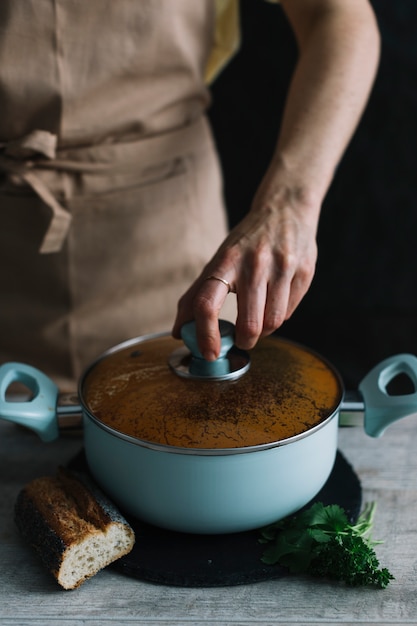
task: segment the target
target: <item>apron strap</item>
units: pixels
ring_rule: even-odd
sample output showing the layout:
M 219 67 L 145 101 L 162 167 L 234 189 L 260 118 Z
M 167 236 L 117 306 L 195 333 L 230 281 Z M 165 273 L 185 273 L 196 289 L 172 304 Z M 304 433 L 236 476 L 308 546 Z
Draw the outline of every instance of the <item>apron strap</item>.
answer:
M 26 182 L 52 211 L 52 217 L 39 250 L 40 253 L 52 253 L 59 252 L 62 248 L 65 239 L 68 233 L 72 217 L 55 198 L 38 175 L 32 171 L 28 171 L 21 174 L 21 178 Z
M 43 253 L 52 253 L 60 251 L 67 236 L 72 219 L 71 214 L 57 199 L 55 190 L 50 188 L 51 179 L 44 175 L 46 171 L 104 176 L 111 174 L 130 175 L 134 172 L 135 180 L 140 180 L 137 164 L 143 161 L 149 164 L 157 164 L 161 162 L 161 154 L 165 160 L 175 159 L 179 156 L 201 150 L 204 145 L 203 140 L 212 144 L 213 140 L 205 117 L 201 117 L 186 126 L 155 136 L 122 143 L 89 146 L 81 148 L 57 149 L 57 137 L 48 131 L 36 130 L 18 140 L 0 145 L 0 172 L 5 173 L 11 183 L 28 185 L 43 202 L 48 206 L 53 215 L 39 251 Z
M 0 169 L 8 174 L 12 180 L 25 181 L 52 211 L 52 218 L 40 248 L 40 253 L 52 253 L 59 252 L 68 233 L 71 221 L 71 215 L 57 200 L 50 191 L 42 179 L 36 172 L 37 163 L 32 157 L 41 156 L 53 160 L 56 156 L 57 136 L 45 130 L 35 130 L 26 136 L 18 140 L 1 145 L 3 152 L 0 156 Z

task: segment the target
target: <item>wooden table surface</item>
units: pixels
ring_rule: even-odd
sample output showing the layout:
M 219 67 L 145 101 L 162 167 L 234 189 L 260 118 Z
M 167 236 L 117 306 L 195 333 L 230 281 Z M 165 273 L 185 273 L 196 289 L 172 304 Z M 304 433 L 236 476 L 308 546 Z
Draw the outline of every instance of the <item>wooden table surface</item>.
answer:
M 110 568 L 102 571 L 75 591 L 65 591 L 60 588 L 29 547 L 23 543 L 14 526 L 13 509 L 16 496 L 25 483 L 38 476 L 54 473 L 58 464 L 64 464 L 83 446 L 80 438 L 63 438 L 53 443 L 43 444 L 34 434 L 0 419 L 0 625 L 39 626 L 55 624 L 60 626 L 106 624 L 217 624 L 226 625 L 283 624 L 417 624 L 417 415 L 401 421 L 390 427 L 382 438 L 376 440 L 368 437 L 360 426 L 339 428 L 339 448 L 353 465 L 362 483 L 364 502 L 377 501 L 377 508 L 373 537 L 385 541 L 375 549 L 382 566 L 388 567 L 395 577 L 386 590 L 356 588 L 300 577 L 291 577 L 240 586 L 211 588 L 183 588 L 157 585 L 132 579 Z

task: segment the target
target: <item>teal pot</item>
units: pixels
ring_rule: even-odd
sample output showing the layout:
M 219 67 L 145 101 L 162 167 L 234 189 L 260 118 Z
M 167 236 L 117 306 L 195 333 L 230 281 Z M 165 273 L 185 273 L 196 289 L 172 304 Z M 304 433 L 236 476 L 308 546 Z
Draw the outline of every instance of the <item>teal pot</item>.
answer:
M 252 351 L 250 365 L 243 354 L 228 345 L 221 358 L 228 358 L 235 351 L 233 366 L 221 363 L 216 375 L 210 364 L 208 375 L 189 365 L 196 356 L 181 347 L 166 359 L 166 352 L 177 344 L 167 333 L 136 338 L 116 346 L 99 357 L 81 377 L 75 402 L 61 397 L 55 384 L 39 370 L 25 364 L 7 363 L 0 367 L 0 417 L 32 429 L 45 441 L 53 441 L 72 416 L 81 415 L 86 458 L 92 475 L 101 487 L 123 511 L 151 524 L 177 531 L 195 533 L 232 533 L 260 527 L 293 513 L 310 501 L 321 489 L 332 471 L 337 449 L 339 421 L 346 415 L 364 412 L 364 429 L 370 436 L 379 437 L 390 423 L 417 411 L 417 392 L 393 397 L 386 392 L 389 382 L 399 374 L 407 374 L 417 390 L 417 358 L 408 354 L 397 355 L 378 364 L 364 379 L 355 393 L 346 394 L 337 371 L 322 357 L 292 342 L 271 337 Z M 290 361 L 294 352 L 313 360 L 318 371 L 324 370 L 331 384 L 325 383 L 324 398 L 316 394 L 314 379 L 303 380 L 302 367 Z M 293 433 L 277 436 L 275 429 L 294 424 L 295 418 L 306 405 L 309 419 Z M 15 381 L 30 389 L 32 399 L 19 402 L 11 400 L 8 391 Z M 134 431 L 145 414 L 150 425 L 147 431 Z M 150 355 L 157 360 L 143 370 L 141 361 Z M 252 430 L 243 423 L 251 413 L 255 424 Z M 157 437 L 153 435 L 159 418 L 162 424 Z M 130 421 L 135 423 L 132 431 L 122 425 Z M 126 413 L 126 406 L 134 413 L 128 417 L 117 413 Z M 264 353 L 269 354 L 264 368 Z M 183 415 L 189 420 L 181 424 Z

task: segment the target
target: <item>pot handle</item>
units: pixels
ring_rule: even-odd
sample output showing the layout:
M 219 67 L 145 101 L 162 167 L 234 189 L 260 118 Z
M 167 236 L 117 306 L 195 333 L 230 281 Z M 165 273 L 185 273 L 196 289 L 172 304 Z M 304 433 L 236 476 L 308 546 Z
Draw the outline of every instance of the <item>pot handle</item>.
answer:
M 367 434 L 373 437 L 380 437 L 390 424 L 404 417 L 417 413 L 417 358 L 411 354 L 400 354 L 386 359 L 373 368 L 364 378 L 358 386 L 364 400 L 365 410 L 364 428 Z M 387 391 L 388 384 L 396 377 L 402 374 L 408 375 L 414 386 L 414 393 L 402 395 L 389 395 Z
M 29 428 L 38 434 L 42 441 L 48 442 L 58 438 L 58 425 L 56 408 L 58 395 L 58 388 L 53 381 L 39 370 L 26 364 L 11 362 L 0 366 L 0 417 L 7 420 Z M 7 390 L 13 382 L 19 382 L 26 386 L 32 393 L 33 397 L 27 401 L 19 402 L 9 401 L 5 398 Z

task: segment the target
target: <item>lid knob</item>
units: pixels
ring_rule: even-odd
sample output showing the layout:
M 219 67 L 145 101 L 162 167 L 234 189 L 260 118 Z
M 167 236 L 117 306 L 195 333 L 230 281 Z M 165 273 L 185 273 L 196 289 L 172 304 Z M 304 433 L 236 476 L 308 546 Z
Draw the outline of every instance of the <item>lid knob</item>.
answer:
M 223 320 L 219 320 L 219 328 L 221 339 L 221 347 L 219 357 L 214 361 L 205 360 L 198 347 L 195 321 L 191 321 L 183 325 L 181 329 L 181 336 L 186 346 L 173 352 L 169 360 L 169 364 L 176 373 L 181 376 L 197 379 L 224 380 L 233 380 L 240 377 L 249 369 L 250 363 L 249 355 L 234 346 L 234 325 L 230 322 Z
M 218 376 L 222 377 L 230 373 L 230 367 L 227 355 L 234 343 L 234 325 L 230 322 L 223 320 L 219 320 L 219 328 L 221 339 L 221 347 L 219 355 L 217 359 L 213 361 L 208 361 L 204 359 L 198 347 L 195 322 L 193 321 L 184 324 L 181 329 L 181 336 L 185 344 L 191 353 L 191 357 L 189 366 L 190 374 L 198 376 L 210 376 L 208 377 Z

